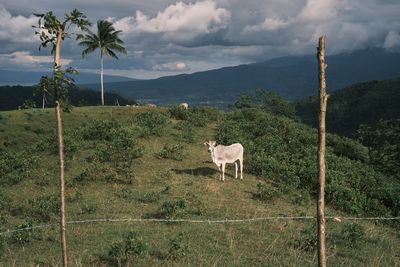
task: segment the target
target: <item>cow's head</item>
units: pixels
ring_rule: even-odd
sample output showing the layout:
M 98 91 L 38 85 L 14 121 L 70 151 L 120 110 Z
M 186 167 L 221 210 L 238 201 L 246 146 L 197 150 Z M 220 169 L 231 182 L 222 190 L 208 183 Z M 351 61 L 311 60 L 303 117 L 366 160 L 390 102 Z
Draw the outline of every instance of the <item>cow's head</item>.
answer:
M 211 153 L 214 149 L 216 145 L 216 141 L 210 141 L 212 140 L 204 142 L 204 145 L 207 146 L 209 152 Z

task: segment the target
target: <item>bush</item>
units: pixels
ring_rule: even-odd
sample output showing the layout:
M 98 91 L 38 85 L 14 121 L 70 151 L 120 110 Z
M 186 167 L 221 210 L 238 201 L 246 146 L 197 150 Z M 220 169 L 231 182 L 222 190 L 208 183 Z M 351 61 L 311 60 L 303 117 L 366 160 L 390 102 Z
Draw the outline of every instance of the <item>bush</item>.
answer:
M 269 201 L 276 197 L 281 195 L 281 192 L 270 184 L 264 184 L 258 183 L 257 186 L 257 192 L 255 193 L 253 193 L 253 198 L 258 200 L 265 201 Z
M 184 243 L 185 235 L 184 233 L 179 233 L 178 235 L 173 237 L 169 239 L 169 251 L 168 249 L 169 258 L 176 260 L 181 258 L 185 256 L 188 248 L 186 244 Z
M 58 214 L 60 209 L 60 203 L 59 196 L 54 194 L 46 196 L 45 196 L 32 199 L 28 200 L 28 204 L 29 208 L 28 213 L 32 214 L 31 215 L 39 220 L 48 222 L 51 218 L 54 215 Z
M 365 233 L 364 228 L 360 225 L 356 223 L 345 223 L 342 228 L 341 233 L 341 239 L 345 244 L 347 246 L 352 247 L 356 247 L 360 244 L 359 243 L 365 240 Z
M 35 157 L 31 156 L 26 152 L 18 152 L 3 150 L 0 149 L 0 174 L 1 172 L 0 180 L 0 184 L 16 184 L 23 180 L 31 175 L 32 171 L 37 165 L 37 160 Z
M 161 216 L 168 219 L 172 219 L 181 214 L 185 211 L 188 205 L 185 199 L 178 199 L 174 201 L 166 201 L 162 204 L 161 209 Z
M 176 105 L 172 106 L 171 105 L 168 109 L 168 111 L 171 117 L 178 120 L 187 120 L 189 116 L 189 110 Z
M 137 114 L 134 120 L 141 130 L 141 136 L 144 137 L 151 136 L 149 135 L 161 136 L 163 133 L 167 124 L 167 116 L 159 112 L 153 111 L 147 111 L 149 112 L 145 112 Z
M 178 143 L 179 144 L 168 144 L 164 145 L 163 149 L 158 153 L 158 157 L 160 158 L 177 160 L 178 161 L 182 161 L 184 158 L 184 147 L 182 144 Z
M 148 250 L 148 246 L 141 235 L 137 232 L 131 231 L 126 234 L 122 241 L 113 244 L 109 250 L 108 255 L 108 260 L 120 263 L 125 262 L 132 256 L 142 256 L 146 255 Z
M 156 192 L 147 192 L 139 196 L 138 200 L 143 203 L 152 203 L 157 202 L 159 201 L 161 197 L 160 193 Z
M 84 124 L 84 125 L 80 127 L 79 131 L 81 135 L 84 140 L 93 140 L 110 141 L 113 139 L 113 135 L 116 129 L 118 129 L 121 127 L 117 121 L 103 120 L 95 120 L 90 123 Z
M 32 222 L 29 222 L 15 226 L 14 230 L 15 230 L 10 237 L 10 241 L 13 243 L 21 244 L 25 244 L 31 242 L 35 237 L 34 229 L 32 229 L 33 225 L 33 223 Z
M 176 124 L 174 128 L 180 131 L 179 136 L 180 140 L 181 140 L 188 143 L 193 143 L 195 140 L 196 136 L 196 132 L 194 128 L 189 122 L 185 121 L 181 121 Z
M 318 243 L 317 228 L 316 223 L 312 223 L 311 226 L 310 226 L 306 228 L 301 231 L 301 237 L 296 239 L 295 239 L 293 244 L 296 249 L 298 249 L 310 252 L 315 251 L 317 248 Z

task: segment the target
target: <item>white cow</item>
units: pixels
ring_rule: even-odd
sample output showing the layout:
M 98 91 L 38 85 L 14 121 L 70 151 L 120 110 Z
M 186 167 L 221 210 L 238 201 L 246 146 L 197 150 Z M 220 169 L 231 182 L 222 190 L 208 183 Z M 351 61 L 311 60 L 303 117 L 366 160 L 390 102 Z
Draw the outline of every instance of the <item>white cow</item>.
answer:
M 235 178 L 238 178 L 238 171 L 237 160 L 239 160 L 240 165 L 241 179 L 243 179 L 243 154 L 244 148 L 240 143 L 236 143 L 228 146 L 220 145 L 216 145 L 216 141 L 209 141 L 204 143 L 208 148 L 209 153 L 210 152 L 213 162 L 218 166 L 220 173 L 220 180 L 224 181 L 225 179 L 224 175 L 225 171 L 225 167 L 226 163 L 235 163 Z
M 181 108 L 186 110 L 187 108 L 188 110 L 188 105 L 189 107 L 188 103 L 182 103 L 178 106 Z

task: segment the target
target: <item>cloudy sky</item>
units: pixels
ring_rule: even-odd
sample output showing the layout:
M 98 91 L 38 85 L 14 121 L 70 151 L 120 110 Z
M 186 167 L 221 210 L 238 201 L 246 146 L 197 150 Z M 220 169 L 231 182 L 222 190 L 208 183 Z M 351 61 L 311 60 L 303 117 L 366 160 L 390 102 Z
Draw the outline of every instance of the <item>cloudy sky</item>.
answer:
M 105 63 L 106 73 L 142 79 L 193 72 L 253 62 L 257 62 L 281 56 L 309 54 L 315 53 L 317 38 L 323 34 L 327 36 L 327 49 L 329 54 L 341 53 L 369 47 L 381 47 L 391 50 L 400 51 L 400 0 L 204 0 L 200 1 L 146 0 L 85 0 L 56 1 L 52 0 L 1 0 L 0 5 L 0 69 L 46 70 L 50 69 L 52 59 L 49 55 L 49 50 L 38 50 L 39 40 L 31 26 L 37 24 L 37 19 L 32 13 L 43 13 L 53 10 L 58 17 L 76 8 L 85 13 L 92 22 L 102 19 L 107 19 L 113 22 L 116 29 L 123 31 L 121 37 L 129 54 L 120 56 L 120 60 L 106 59 Z M 63 65 L 74 67 L 81 71 L 98 72 L 99 62 L 99 51 L 82 60 L 81 49 L 73 40 L 68 40 L 63 43 L 62 51 Z

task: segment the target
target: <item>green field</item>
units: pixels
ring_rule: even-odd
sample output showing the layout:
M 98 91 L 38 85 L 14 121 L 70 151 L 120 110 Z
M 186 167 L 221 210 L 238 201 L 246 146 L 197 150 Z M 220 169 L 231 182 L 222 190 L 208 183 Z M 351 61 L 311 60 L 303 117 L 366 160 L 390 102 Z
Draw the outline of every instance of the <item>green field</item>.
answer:
M 205 140 L 218 138 L 230 141 L 229 129 L 243 136 L 248 129 L 233 129 L 228 120 L 240 120 L 239 114 L 227 116 L 211 109 L 199 109 L 187 118 L 163 108 L 137 107 L 83 107 L 73 109 L 71 113 L 63 113 L 66 153 L 67 221 L 75 221 L 97 219 L 149 218 L 170 219 L 215 220 L 286 216 L 313 216 L 316 210 L 312 182 L 305 183 L 303 172 L 297 172 L 299 182 L 288 184 L 281 181 L 292 171 L 291 167 L 273 168 L 250 152 L 256 150 L 257 141 L 248 136 L 243 141 L 245 149 L 244 180 L 234 179 L 234 165 L 227 165 L 226 182 L 220 182 L 217 170 L 203 144 Z M 71 266 L 308 266 L 317 265 L 315 221 L 286 219 L 236 223 L 141 222 L 107 222 L 67 224 L 69 262 Z M 27 110 L 0 112 L 0 232 L 32 226 L 51 225 L 50 227 L 3 234 L 0 238 L 0 266 L 61 266 L 58 220 L 58 167 L 55 140 L 55 115 L 53 109 L 31 109 Z M 343 219 L 341 223 L 327 221 L 328 266 L 400 266 L 400 234 L 395 224 L 372 221 L 353 221 Z M 385 208 L 382 213 L 356 205 L 361 198 L 367 204 L 373 188 L 363 189 L 341 207 L 335 185 L 331 182 L 331 195 L 326 212 L 327 216 L 362 216 L 375 215 L 396 216 L 398 204 L 387 205 L 377 196 L 375 209 Z M 328 149 L 328 173 L 330 167 L 334 178 L 344 175 L 362 177 L 356 170 L 372 173 L 362 158 L 350 158 L 338 152 L 336 145 L 341 139 L 332 136 L 332 145 Z M 297 122 L 269 114 L 256 114 L 265 124 L 257 127 L 269 129 L 272 143 L 272 129 L 280 123 L 288 127 L 278 129 L 274 136 L 284 136 L 301 144 L 301 138 L 316 139 L 316 131 Z M 302 143 L 310 154 L 302 162 L 309 164 L 315 144 Z M 283 155 L 288 149 L 275 142 L 277 154 Z M 256 162 L 264 162 L 265 168 L 257 168 Z M 379 185 L 380 173 L 371 187 Z M 366 149 L 360 145 L 353 145 L 362 152 Z M 274 153 L 270 159 L 281 163 Z M 359 183 L 358 187 L 369 187 Z

